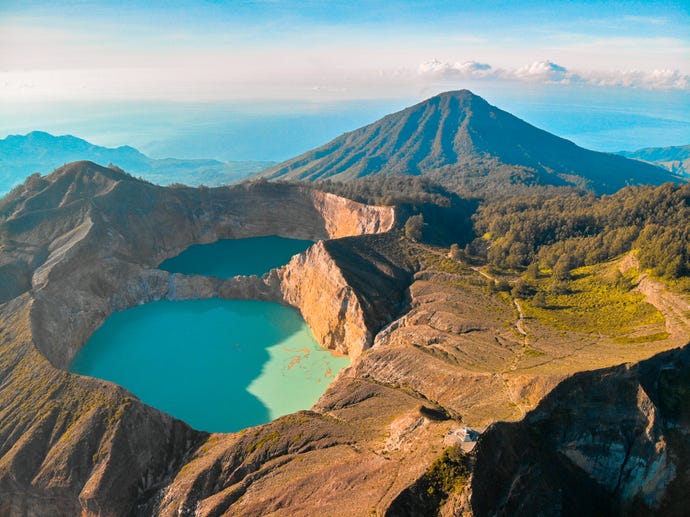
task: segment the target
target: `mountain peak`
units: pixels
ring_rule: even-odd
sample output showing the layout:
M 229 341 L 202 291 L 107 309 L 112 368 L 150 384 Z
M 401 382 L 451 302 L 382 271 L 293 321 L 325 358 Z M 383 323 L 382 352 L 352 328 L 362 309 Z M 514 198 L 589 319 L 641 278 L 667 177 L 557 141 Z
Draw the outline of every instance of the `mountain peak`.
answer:
M 471 91 L 467 89 L 463 89 L 459 90 L 454 90 L 442 92 L 422 102 L 427 102 L 432 100 L 436 98 L 448 98 L 467 99 L 471 100 L 476 99 L 486 102 L 483 98 L 475 94 Z
M 465 188 L 487 190 L 504 189 L 512 184 L 572 185 L 606 193 L 613 192 L 630 183 L 648 183 L 657 184 L 678 179 L 660 168 L 608 154 L 590 151 L 538 128 L 490 104 L 481 97 L 468 90 L 445 92 L 337 138 L 326 145 L 271 168 L 263 175 L 271 179 L 297 179 L 313 181 L 328 178 L 347 180 L 374 174 L 425 175 L 450 188 Z

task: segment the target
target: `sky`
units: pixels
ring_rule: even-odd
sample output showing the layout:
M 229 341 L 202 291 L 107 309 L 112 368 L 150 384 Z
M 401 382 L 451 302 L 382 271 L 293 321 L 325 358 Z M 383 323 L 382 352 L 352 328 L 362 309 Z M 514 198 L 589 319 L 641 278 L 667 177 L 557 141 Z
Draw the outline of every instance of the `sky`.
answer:
M 498 82 L 573 83 L 653 89 L 690 89 L 690 8 L 688 2 L 647 2 L 439 1 L 281 1 L 277 0 L 109 2 L 84 1 L 56 2 L 0 0 L 0 81 L 3 96 L 17 100 L 74 99 L 151 99 L 208 101 L 235 99 L 356 99 L 414 95 L 438 83 L 466 78 Z
M 622 98 L 663 99 L 665 94 L 682 106 L 690 99 L 690 4 L 686 1 L 470 1 L 391 0 L 305 1 L 258 0 L 80 1 L 0 0 L 0 116 L 6 116 L 0 132 L 12 132 L 12 121 L 17 120 L 16 130 L 26 128 L 32 119 L 42 123 L 56 106 L 131 103 L 205 105 L 224 103 L 237 110 L 284 112 L 324 112 L 357 101 L 358 108 L 378 102 L 370 114 L 376 115 L 392 106 L 402 107 L 445 90 L 469 88 L 492 100 L 510 104 L 517 97 L 527 101 L 512 103 L 522 110 L 535 96 L 557 100 L 593 98 L 607 99 L 610 104 Z

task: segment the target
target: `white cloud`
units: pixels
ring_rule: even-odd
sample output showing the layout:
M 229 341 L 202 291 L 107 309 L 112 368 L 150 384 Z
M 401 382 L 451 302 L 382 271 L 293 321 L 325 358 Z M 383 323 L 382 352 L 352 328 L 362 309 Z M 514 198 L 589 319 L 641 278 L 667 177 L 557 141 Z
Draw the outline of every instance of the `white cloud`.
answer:
M 450 63 L 440 61 L 434 58 L 433 60 L 423 63 L 419 67 L 419 74 L 429 74 L 446 77 L 468 77 L 483 78 L 491 76 L 495 73 L 490 65 L 474 61 Z
M 663 70 L 642 71 L 638 70 L 609 72 L 583 73 L 581 79 L 588 84 L 598 86 L 618 86 L 647 89 L 666 90 L 690 90 L 690 76 L 681 73 L 677 70 L 661 69 Z
M 494 68 L 489 65 L 475 62 L 456 63 L 444 62 L 435 59 L 419 65 L 418 72 L 421 76 L 446 79 L 465 78 L 478 78 L 509 81 L 531 82 L 546 84 L 583 84 L 604 87 L 610 86 L 656 90 L 690 90 L 690 76 L 677 70 L 664 69 L 646 70 L 604 70 L 572 71 L 565 67 L 548 60 L 534 62 L 528 65 L 512 69 Z
M 548 61 L 539 61 L 507 73 L 507 77 L 513 77 L 530 81 L 536 81 L 550 83 L 569 82 L 571 75 L 566 68 L 547 60 Z

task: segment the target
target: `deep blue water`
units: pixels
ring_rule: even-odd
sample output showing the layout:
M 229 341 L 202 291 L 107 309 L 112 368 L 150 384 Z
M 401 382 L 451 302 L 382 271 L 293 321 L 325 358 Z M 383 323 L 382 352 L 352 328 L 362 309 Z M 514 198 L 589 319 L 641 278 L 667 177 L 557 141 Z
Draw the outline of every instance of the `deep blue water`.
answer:
M 177 256 L 166 260 L 159 265 L 159 269 L 175 273 L 194 274 L 224 278 L 228 278 L 238 275 L 261 275 L 273 268 L 287 264 L 292 256 L 302 252 L 311 246 L 314 242 L 306 240 L 290 239 L 274 236 L 221 240 L 214 243 L 191 246 Z

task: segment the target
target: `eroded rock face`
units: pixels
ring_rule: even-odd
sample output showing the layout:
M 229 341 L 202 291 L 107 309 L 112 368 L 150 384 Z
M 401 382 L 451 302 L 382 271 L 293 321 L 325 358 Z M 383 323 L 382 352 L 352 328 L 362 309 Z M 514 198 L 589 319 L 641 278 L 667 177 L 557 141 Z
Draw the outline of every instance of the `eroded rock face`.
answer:
M 277 275 L 283 298 L 286 302 L 299 308 L 313 332 L 316 339 L 326 348 L 356 357 L 360 355 L 363 349 L 370 346 L 372 342 L 372 332 L 365 323 L 362 308 L 355 292 L 345 280 L 339 267 L 327 252 L 323 242 L 319 242 L 302 255 L 295 256 L 288 265 L 278 271 Z
M 532 515 L 559 508 L 566 514 L 635 514 L 682 515 L 687 509 L 679 491 L 690 484 L 689 456 L 687 444 L 690 437 L 690 421 L 686 395 L 690 392 L 690 346 L 661 354 L 641 363 L 577 374 L 561 383 L 521 422 L 513 424 L 497 424 L 485 433 L 477 447 L 472 484 L 471 510 L 477 515 Z

